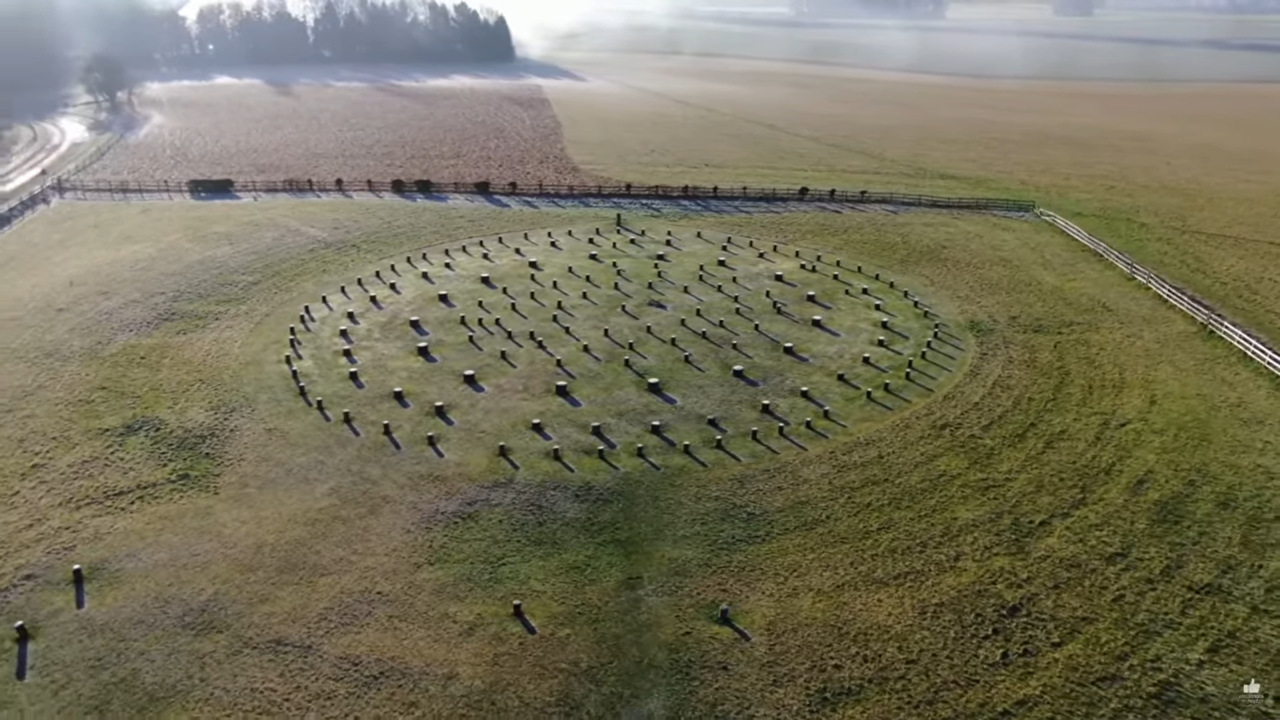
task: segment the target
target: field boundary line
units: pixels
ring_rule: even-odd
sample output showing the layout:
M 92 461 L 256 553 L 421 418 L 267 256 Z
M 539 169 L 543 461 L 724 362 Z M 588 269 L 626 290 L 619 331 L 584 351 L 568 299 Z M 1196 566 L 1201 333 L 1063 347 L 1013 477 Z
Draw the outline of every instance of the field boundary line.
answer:
M 820 189 L 806 187 L 755 187 L 747 185 L 679 185 L 627 183 L 606 185 L 598 183 L 569 184 L 474 182 L 440 182 L 427 180 L 355 181 L 318 181 L 313 179 L 188 181 L 184 180 L 155 180 L 143 181 L 99 180 L 73 181 L 68 173 L 53 182 L 60 196 L 68 194 L 121 196 L 159 194 L 185 194 L 200 197 L 234 196 L 239 193 L 267 194 L 346 195 L 357 193 L 428 198 L 441 195 L 473 195 L 486 197 L 593 198 L 616 200 L 675 199 L 698 200 L 744 200 L 760 202 L 836 202 L 844 204 L 869 204 L 966 210 L 1032 213 L 1038 207 L 1034 201 L 1003 198 L 946 196 L 862 190 Z M 196 183 L 225 182 L 225 189 L 202 194 Z
M 1037 215 L 1066 234 L 1082 243 L 1154 291 L 1167 301 L 1191 316 L 1215 333 L 1275 374 L 1280 376 L 1280 354 L 1260 339 L 1245 329 L 1227 320 L 1216 308 L 1186 292 L 1061 216 L 1042 208 L 1035 211 Z

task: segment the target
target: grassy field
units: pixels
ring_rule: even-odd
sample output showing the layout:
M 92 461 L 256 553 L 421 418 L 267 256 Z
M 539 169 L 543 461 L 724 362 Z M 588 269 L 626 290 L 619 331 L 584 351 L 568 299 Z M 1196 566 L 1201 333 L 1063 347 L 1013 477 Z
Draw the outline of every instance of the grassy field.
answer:
M 920 406 L 948 386 L 964 363 L 964 330 L 946 325 L 931 339 L 935 321 L 886 271 L 790 246 L 686 228 L 631 228 L 621 234 L 583 227 L 481 238 L 425 253 L 414 252 L 310 299 L 290 328 L 289 367 L 298 370 L 299 393 L 281 365 L 275 389 L 297 396 L 298 422 L 330 422 L 334 439 L 376 444 L 372 452 L 405 452 L 448 462 L 467 474 L 565 478 L 565 474 L 696 468 L 764 458 L 883 420 L 888 412 Z M 660 380 L 660 393 L 647 390 L 648 379 Z M 567 397 L 555 395 L 558 382 L 566 383 Z M 463 382 L 466 371 L 477 373 L 475 383 Z M 592 435 L 591 423 L 600 423 L 603 435 Z
M 955 79 L 759 61 L 647 56 L 565 55 L 562 63 L 600 82 L 546 86 L 562 123 L 570 155 L 589 172 L 643 182 L 700 183 L 772 182 L 781 184 L 1002 195 L 1033 199 L 1078 221 L 1082 226 L 1222 308 L 1231 316 L 1280 344 L 1280 242 L 1274 238 L 1276 219 L 1272 197 L 1280 181 L 1280 146 L 1273 142 L 1270 118 L 1280 115 L 1280 98 L 1269 85 L 1227 85 L 1023 82 Z
M 1275 711 L 1269 675 L 1277 652 L 1276 477 L 1280 470 L 1279 382 L 1072 242 L 1031 221 L 929 213 L 662 217 L 643 224 L 789 242 L 886 270 L 925 297 L 967 337 L 969 368 L 943 396 L 844 435 L 761 461 L 514 479 L 496 464 L 469 471 L 372 442 L 355 445 L 301 406 L 281 362 L 285 329 L 305 303 L 420 249 L 531 229 L 606 226 L 604 213 L 455 209 L 433 204 L 337 200 L 302 203 L 61 204 L 0 238 L 0 446 L 0 527 L 0 618 L 26 620 L 34 636 L 28 682 L 0 682 L 0 714 L 73 714 L 794 715 L 885 717 L 1267 717 Z M 89 610 L 72 610 L 68 566 L 78 561 L 89 570 Z M 748 644 L 713 620 L 721 602 L 755 639 Z M 540 634 L 530 637 L 509 613 L 519 597 Z M 1250 676 L 1269 694 L 1256 706 L 1239 697 Z

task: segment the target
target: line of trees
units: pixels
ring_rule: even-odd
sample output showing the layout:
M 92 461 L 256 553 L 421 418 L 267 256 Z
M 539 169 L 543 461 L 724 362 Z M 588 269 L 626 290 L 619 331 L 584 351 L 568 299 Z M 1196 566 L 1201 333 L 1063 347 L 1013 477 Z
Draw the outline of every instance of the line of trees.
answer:
M 310 18 L 294 15 L 283 2 L 263 3 L 250 8 L 237 4 L 205 5 L 199 12 L 185 39 L 164 44 L 162 50 L 218 63 L 283 64 L 318 62 L 509 62 L 516 56 L 507 20 L 500 14 L 480 11 L 463 2 L 450 7 L 434 0 L 393 0 L 385 3 L 372 0 L 326 0 Z
M 295 12 L 285 0 L 205 5 L 191 23 L 173 6 L 150 0 L 0 0 L 0 122 L 8 114 L 6 104 L 23 95 L 60 90 L 85 72 L 86 58 L 110 58 L 129 68 L 334 62 L 343 63 L 503 62 L 515 60 L 514 43 L 506 20 L 501 14 L 475 8 L 463 2 L 451 6 L 436 0 L 308 0 Z

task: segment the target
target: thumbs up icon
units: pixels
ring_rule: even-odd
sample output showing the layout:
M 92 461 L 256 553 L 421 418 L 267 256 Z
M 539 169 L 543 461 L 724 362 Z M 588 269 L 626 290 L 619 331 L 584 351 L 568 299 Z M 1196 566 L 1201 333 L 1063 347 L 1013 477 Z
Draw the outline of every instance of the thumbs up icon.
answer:
M 1251 679 L 1251 683 L 1243 685 L 1243 692 L 1246 694 L 1260 694 L 1260 685 L 1256 681 L 1256 679 Z

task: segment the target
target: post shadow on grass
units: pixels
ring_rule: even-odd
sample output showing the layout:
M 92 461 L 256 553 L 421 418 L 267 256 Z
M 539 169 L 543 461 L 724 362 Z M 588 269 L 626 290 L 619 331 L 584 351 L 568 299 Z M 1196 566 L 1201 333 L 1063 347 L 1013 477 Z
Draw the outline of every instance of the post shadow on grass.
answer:
M 964 347 L 960 344 L 947 337 L 945 337 L 943 332 L 939 331 L 938 337 L 936 339 L 937 341 L 947 345 L 961 352 L 964 352 Z
M 529 619 L 524 611 L 522 602 L 518 600 L 513 602 L 513 615 L 520 623 L 524 629 L 529 635 L 534 636 L 538 634 L 538 630 L 531 620 Z
M 809 451 L 808 447 L 788 433 L 784 429 L 779 435 L 785 440 L 792 444 L 794 446 L 804 451 Z
M 819 409 L 825 408 L 829 406 L 827 404 L 822 402 L 811 394 L 806 397 L 802 398 Z
M 910 336 L 906 333 L 893 326 L 889 326 L 888 328 L 882 328 L 905 340 L 909 340 Z
M 730 616 L 727 605 L 722 605 L 717 616 L 716 621 L 720 624 L 731 630 L 745 642 L 751 642 L 751 633 L 746 632 L 745 628 L 735 622 Z
M 830 327 L 825 323 L 820 325 L 814 326 L 823 332 L 833 337 L 843 337 L 843 333 L 840 332 Z
M 631 299 L 635 297 L 633 294 L 629 293 L 622 289 L 620 284 L 615 291 L 620 295 L 626 298 Z M 623 311 L 625 312 L 630 315 L 630 311 Z M 636 316 L 632 315 L 633 319 Z
M 17 652 L 15 674 L 16 680 L 24 683 L 28 676 L 30 644 L 30 635 L 24 624 L 20 621 L 14 625 L 16 637 Z
M 351 418 L 346 418 L 343 422 L 354 437 L 362 437 L 362 433 L 360 429 Z
M 679 405 L 679 400 L 662 389 L 657 390 L 645 390 L 650 394 L 658 398 L 668 405 Z M 644 374 L 632 368 L 633 372 L 639 376 L 644 378 Z
M 458 423 L 456 421 L 448 412 L 447 408 L 441 407 L 436 407 L 433 411 L 435 416 L 448 426 L 453 427 Z
M 512 457 L 510 453 L 506 453 L 501 455 L 502 459 L 514 470 L 520 470 L 521 468 L 520 464 Z
M 396 451 L 399 452 L 403 450 L 403 445 L 393 432 L 388 432 L 386 436 L 389 442 Z
M 882 390 L 887 394 L 900 400 L 904 402 L 909 403 L 913 402 L 910 398 L 902 394 L 895 389 L 891 387 Z
M 906 380 L 928 392 L 932 393 L 936 392 L 934 389 L 922 383 L 913 377 L 911 377 Z M 919 369 L 914 372 L 928 376 L 928 375 Z
M 700 466 L 704 468 L 709 467 L 709 464 L 699 456 L 693 448 L 686 443 L 686 447 L 684 451 L 684 454 Z
M 811 432 L 825 439 L 829 439 L 830 435 L 818 427 L 814 424 L 810 422 L 811 423 L 806 423 L 805 427 Z
M 84 573 L 81 565 L 73 565 L 72 572 L 75 606 L 78 611 L 84 610 L 87 605 L 87 598 Z
M 395 399 L 395 400 L 399 406 L 403 409 L 411 409 L 413 406 L 411 402 L 403 395 Z
M 661 471 L 663 470 L 662 466 L 657 463 L 646 454 L 637 455 L 639 459 L 650 468 L 655 471 Z
M 511 308 L 512 312 L 523 319 L 527 320 L 530 318 L 521 310 L 516 306 Z
M 657 438 L 670 447 L 677 447 L 677 442 L 666 434 L 665 430 L 660 428 L 651 432 L 652 435 Z
M 616 450 L 618 446 L 617 442 L 610 437 L 604 429 L 597 429 L 593 428 L 592 434 L 610 450 Z
M 892 411 L 894 408 L 890 405 L 884 402 L 877 397 L 873 395 L 867 397 L 867 400 L 873 404 L 878 406 L 887 411 Z
M 456 309 L 458 306 L 451 298 L 445 297 L 441 299 L 440 298 L 440 302 L 450 309 Z
M 812 362 L 812 358 L 796 350 L 787 355 L 799 362 L 807 364 Z
M 572 391 L 568 391 L 567 394 L 558 396 L 569 405 L 574 408 L 580 408 L 584 406 L 584 402 L 572 393 Z
M 473 333 L 468 333 L 468 343 L 473 346 L 477 350 L 483 352 L 484 349 L 479 343 L 476 339 Z
M 956 356 L 946 352 L 946 351 L 940 349 L 934 344 L 927 348 L 931 355 L 935 354 L 940 355 L 954 361 L 958 359 Z

